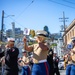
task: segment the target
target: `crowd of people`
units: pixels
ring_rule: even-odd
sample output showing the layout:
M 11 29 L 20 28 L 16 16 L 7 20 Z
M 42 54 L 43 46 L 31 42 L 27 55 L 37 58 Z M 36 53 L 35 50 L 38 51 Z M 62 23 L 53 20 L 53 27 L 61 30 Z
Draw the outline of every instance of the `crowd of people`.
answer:
M 5 47 L 5 50 L 2 52 L 0 52 L 0 59 L 2 63 L 2 75 L 19 75 L 19 66 L 23 67 L 22 68 L 21 73 L 21 75 L 53 75 L 57 74 L 55 75 L 60 75 L 59 69 L 58 67 L 59 59 L 60 61 L 59 57 L 58 57 L 56 52 L 54 52 L 52 48 L 51 49 L 49 45 L 47 41 L 46 43 L 47 35 L 46 37 L 47 33 L 46 31 L 37 31 L 36 34 L 36 43 L 32 44 L 33 45 L 28 45 L 27 42 L 27 38 L 24 36 L 23 40 L 24 44 L 24 48 L 22 52 L 23 56 L 20 58 L 18 58 L 19 53 L 19 49 L 16 47 L 15 47 L 14 43 L 15 45 L 15 39 L 13 38 L 8 38 L 7 41 L 8 41 Z M 66 71 L 66 75 L 75 75 L 75 63 L 74 65 L 75 61 L 75 50 L 74 52 L 75 48 L 75 38 L 72 42 L 73 44 L 73 48 L 67 56 L 68 58 L 66 64 L 67 62 L 66 68 L 65 66 Z M 32 57 L 29 57 L 28 52 L 32 52 L 33 53 Z M 64 59 L 65 61 L 65 57 L 64 55 Z
M 60 75 L 59 70 L 58 70 L 58 66 L 59 58 L 58 60 L 56 54 L 54 54 L 52 49 L 50 49 L 46 41 L 45 41 L 47 37 L 46 38 L 47 32 L 45 31 L 39 31 L 37 32 L 36 33 L 36 41 L 37 43 L 31 45 L 27 45 L 27 39 L 25 36 L 23 39 L 24 44 L 24 48 L 22 52 L 23 54 L 24 55 L 20 58 L 18 58 L 19 53 L 19 49 L 18 48 L 14 46 L 15 42 L 15 39 L 13 38 L 8 38 L 7 41 L 8 41 L 5 47 L 5 50 L 2 52 L 0 52 L 0 58 L 2 62 L 3 66 L 2 67 L 2 75 L 18 75 L 19 69 L 18 65 L 19 66 L 23 67 L 22 68 L 21 73 L 21 75 L 54 75 L 56 73 L 58 75 L 57 73 L 58 72 L 59 74 Z M 33 52 L 33 56 L 31 57 L 28 56 L 28 52 Z M 51 52 L 52 50 L 52 54 Z

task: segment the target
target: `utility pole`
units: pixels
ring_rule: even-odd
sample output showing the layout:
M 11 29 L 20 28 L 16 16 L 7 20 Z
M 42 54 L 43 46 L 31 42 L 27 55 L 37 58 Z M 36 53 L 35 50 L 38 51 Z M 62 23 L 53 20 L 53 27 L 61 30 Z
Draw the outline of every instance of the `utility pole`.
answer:
M 66 48 L 67 42 L 66 32 L 66 28 L 65 21 L 66 23 L 68 18 L 66 16 L 65 18 L 65 13 L 63 11 L 63 18 L 60 18 L 58 19 L 62 19 L 63 24 L 62 27 L 61 31 L 59 32 L 64 32 L 65 36 L 64 37 L 64 48 Z
M 3 41 L 3 33 L 4 29 L 3 31 L 4 27 L 4 9 L 2 12 L 2 19 L 1 30 L 1 41 Z
M 66 31 L 66 27 L 65 22 L 67 22 L 67 20 L 65 20 L 70 18 L 65 17 L 65 13 L 63 11 L 63 18 L 58 18 L 63 20 L 60 22 L 63 22 L 63 26 L 61 32 L 65 32 Z

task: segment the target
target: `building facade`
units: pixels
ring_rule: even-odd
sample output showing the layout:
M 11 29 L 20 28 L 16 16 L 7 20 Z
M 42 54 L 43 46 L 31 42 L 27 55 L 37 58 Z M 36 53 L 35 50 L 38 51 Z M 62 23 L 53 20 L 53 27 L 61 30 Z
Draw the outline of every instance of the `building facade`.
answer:
M 75 36 L 75 18 L 68 27 L 67 27 L 65 32 L 63 36 L 65 47 L 67 48 L 68 45 L 71 44 L 73 36 L 74 38 Z
M 23 32 L 20 28 L 16 28 L 14 29 L 15 35 L 14 39 L 15 37 L 15 39 L 20 41 L 21 39 L 22 41 L 23 36 Z M 12 29 L 8 29 L 7 31 L 6 29 L 6 37 L 13 37 L 13 33 Z
M 52 42 L 50 43 L 54 45 L 53 48 L 54 52 L 58 53 L 57 54 L 57 57 L 58 55 L 61 59 L 63 54 L 62 51 L 63 42 L 62 35 L 59 33 L 55 33 L 51 35 L 54 37 Z

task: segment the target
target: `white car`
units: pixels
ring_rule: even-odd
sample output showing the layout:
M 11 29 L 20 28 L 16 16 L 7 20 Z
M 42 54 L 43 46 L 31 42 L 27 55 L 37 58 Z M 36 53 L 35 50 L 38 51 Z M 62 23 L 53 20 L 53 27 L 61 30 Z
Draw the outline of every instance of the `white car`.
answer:
M 64 60 L 59 60 L 59 62 L 58 66 L 60 70 L 63 70 L 64 68 Z

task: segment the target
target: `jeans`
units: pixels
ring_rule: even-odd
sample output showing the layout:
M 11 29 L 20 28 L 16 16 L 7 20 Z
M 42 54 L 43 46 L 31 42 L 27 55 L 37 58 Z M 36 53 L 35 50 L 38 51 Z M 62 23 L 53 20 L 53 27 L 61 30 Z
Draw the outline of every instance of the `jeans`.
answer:
M 22 69 L 22 75 L 30 75 L 31 71 L 30 73 L 30 69 L 29 66 L 23 66 Z
M 66 75 L 70 75 L 71 74 L 71 70 L 72 64 L 68 64 L 66 67 Z
M 75 75 L 75 67 L 74 63 L 71 67 L 71 71 L 70 75 Z

